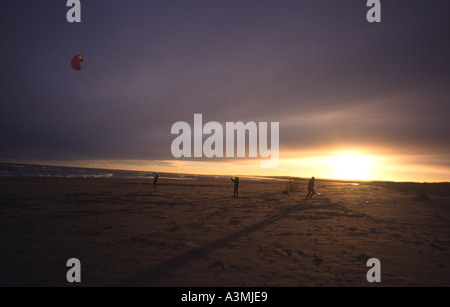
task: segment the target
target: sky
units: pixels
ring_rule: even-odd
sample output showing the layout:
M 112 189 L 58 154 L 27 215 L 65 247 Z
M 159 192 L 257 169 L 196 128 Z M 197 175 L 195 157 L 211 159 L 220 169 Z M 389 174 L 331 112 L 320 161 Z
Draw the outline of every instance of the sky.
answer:
M 0 162 L 14 162 L 205 174 L 286 176 L 403 181 L 450 181 L 450 3 L 446 0 L 381 0 L 381 23 L 369 23 L 366 18 L 367 9 L 365 0 L 183 0 L 81 1 L 81 23 L 69 23 L 66 19 L 67 8 L 64 0 L 17 1 L 7 0 L 2 6 L 0 55 L 2 59 L 0 109 Z M 170 151 L 175 136 L 170 133 L 173 123 L 184 121 L 193 125 L 194 114 L 202 114 L 204 122 L 279 122 L 280 161 L 275 169 L 262 169 L 256 158 L 175 159 Z M 69 62 L 77 53 L 84 57 L 81 71 L 73 70 Z

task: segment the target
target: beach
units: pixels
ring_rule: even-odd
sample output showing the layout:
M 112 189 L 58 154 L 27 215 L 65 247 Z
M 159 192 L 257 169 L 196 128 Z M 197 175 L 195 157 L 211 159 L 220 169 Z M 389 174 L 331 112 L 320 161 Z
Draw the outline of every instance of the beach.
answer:
M 76 258 L 81 262 L 81 282 L 76 286 L 147 286 L 218 287 L 379 286 L 450 286 L 450 183 L 425 184 L 413 183 L 334 181 L 316 179 L 316 195 L 310 200 L 305 200 L 308 180 L 298 179 L 299 191 L 285 196 L 280 180 L 253 180 L 241 178 L 238 198 L 233 198 L 233 183 L 228 179 L 186 179 L 160 178 L 155 189 L 152 178 L 55 178 L 1 177 L 0 182 L 0 286 L 74 286 L 66 281 L 67 259 Z M 381 283 L 369 283 L 365 277 L 370 268 L 365 265 L 369 258 L 378 258 L 381 264 Z

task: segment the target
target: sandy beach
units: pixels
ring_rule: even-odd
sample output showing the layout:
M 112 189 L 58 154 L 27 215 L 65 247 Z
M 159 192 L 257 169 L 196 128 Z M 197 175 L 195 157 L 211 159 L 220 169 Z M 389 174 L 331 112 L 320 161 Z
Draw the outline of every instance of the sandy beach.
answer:
M 305 201 L 307 180 L 299 180 L 300 192 L 283 195 L 280 181 L 241 179 L 239 199 L 233 199 L 233 183 L 228 179 L 171 179 L 161 178 L 155 190 L 152 185 L 152 179 L 58 178 L 0 178 L 0 286 L 68 286 L 66 261 L 70 258 L 79 258 L 82 268 L 82 286 L 246 286 L 250 287 L 345 286 L 450 286 L 450 184 L 430 184 L 363 182 L 359 183 L 317 180 L 315 197 L 311 200 Z M 373 256 L 381 261 L 381 283 L 371 284 L 366 281 L 366 261 Z

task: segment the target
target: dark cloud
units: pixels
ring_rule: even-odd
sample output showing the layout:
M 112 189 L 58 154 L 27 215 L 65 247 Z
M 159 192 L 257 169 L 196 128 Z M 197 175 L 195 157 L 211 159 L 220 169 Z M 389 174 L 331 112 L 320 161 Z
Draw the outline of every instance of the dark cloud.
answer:
M 365 1 L 107 1 L 83 2 L 81 25 L 66 23 L 64 1 L 10 1 L 3 10 L 6 17 L 1 21 L 2 29 L 0 54 L 3 60 L 0 76 L 2 91 L 0 110 L 0 159 L 144 159 L 170 159 L 171 125 L 177 121 L 193 122 L 193 113 L 203 113 L 205 121 L 280 121 L 281 149 L 298 150 L 331 146 L 391 147 L 393 151 L 429 154 L 443 154 L 449 151 L 450 64 L 448 60 L 450 29 L 447 1 L 382 1 L 382 24 L 369 24 L 365 19 Z M 87 59 L 79 74 L 69 67 L 70 58 L 79 53 Z

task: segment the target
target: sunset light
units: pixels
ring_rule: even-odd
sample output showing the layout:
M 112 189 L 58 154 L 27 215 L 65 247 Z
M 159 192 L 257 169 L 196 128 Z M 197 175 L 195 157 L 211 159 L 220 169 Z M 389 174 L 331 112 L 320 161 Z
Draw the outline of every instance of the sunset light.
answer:
M 310 302 L 299 290 L 312 287 L 450 287 L 450 78 L 449 1 L 365 0 L 338 1 L 254 0 L 179 1 L 68 0 L 64 1 L 5 1 L 2 6 L 2 23 L 0 125 L 0 225 L 3 239 L 0 246 L 0 287 L 146 287 L 145 303 L 172 306 L 194 303 L 201 305 L 267 304 L 281 306 Z M 322 297 L 312 297 L 312 303 L 323 303 Z
M 360 155 L 343 155 L 339 156 L 330 158 L 331 164 L 331 168 L 333 173 L 332 177 L 338 179 L 357 179 L 364 180 L 373 178 L 371 171 L 374 165 L 373 159 L 368 156 Z

